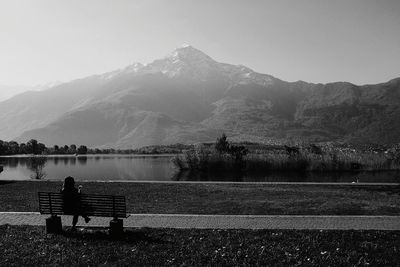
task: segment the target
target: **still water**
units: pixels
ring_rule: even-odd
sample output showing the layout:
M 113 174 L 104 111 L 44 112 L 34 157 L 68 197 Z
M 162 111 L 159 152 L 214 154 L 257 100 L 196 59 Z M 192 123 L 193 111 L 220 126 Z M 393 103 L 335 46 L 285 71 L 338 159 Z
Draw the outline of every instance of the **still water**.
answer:
M 171 180 L 176 171 L 171 161 L 172 156 L 142 156 L 120 155 L 88 155 L 86 156 L 47 156 L 43 167 L 44 179 L 49 180 L 61 180 L 68 176 L 72 176 L 78 180 L 125 180 L 164 181 Z M 38 168 L 32 162 L 33 157 L 24 157 L 0 157 L 0 163 L 3 167 L 3 171 L 0 175 L 0 180 L 27 180 L 35 178 L 35 168 Z
M 86 181 L 90 180 L 115 181 L 121 180 L 146 181 L 215 181 L 238 182 L 343 182 L 350 183 L 354 181 L 372 183 L 400 183 L 400 172 L 363 172 L 357 173 L 353 172 L 347 173 L 291 173 L 287 172 L 269 173 L 219 173 L 207 174 L 201 173 L 179 172 L 174 166 L 171 161 L 173 156 L 169 155 L 148 155 L 144 156 L 132 155 L 88 155 L 86 156 L 49 156 L 39 163 L 35 161 L 34 157 L 25 156 L 11 157 L 0 157 L 0 166 L 3 166 L 3 170 L 0 174 L 0 180 L 29 180 L 37 178 L 38 172 L 43 180 L 62 180 L 67 176 L 73 176 L 77 180 Z

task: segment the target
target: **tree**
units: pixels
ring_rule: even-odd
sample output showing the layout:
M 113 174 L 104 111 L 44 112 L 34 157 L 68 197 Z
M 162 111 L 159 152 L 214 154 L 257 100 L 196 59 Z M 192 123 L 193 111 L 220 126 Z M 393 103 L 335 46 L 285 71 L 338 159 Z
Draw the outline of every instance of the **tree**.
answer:
M 26 149 L 27 151 L 26 152 L 30 154 L 38 154 L 38 141 L 34 139 L 32 139 L 28 141 L 26 145 L 27 146 Z
M 46 150 L 46 146 L 42 143 L 38 143 L 37 148 L 37 154 L 44 154 L 42 153 Z
M 70 153 L 75 154 L 77 152 L 77 148 L 75 144 L 71 144 L 69 149 Z
M 28 154 L 27 149 L 27 145 L 24 143 L 20 143 L 19 146 L 19 153 L 22 154 Z
M 227 142 L 227 137 L 224 132 L 222 135 L 222 136 L 217 139 L 215 146 L 215 148 L 219 154 L 221 154 L 228 153 L 230 149 L 230 145 L 228 141 Z
M 88 149 L 87 148 L 86 146 L 83 145 L 79 146 L 79 147 L 77 151 L 78 154 L 87 154 Z
M 19 146 L 17 142 L 13 141 L 9 142 L 9 150 L 10 154 L 19 154 Z
M 0 141 L 0 155 L 6 155 L 7 151 L 7 149 L 6 142 L 5 142 L 1 140 Z

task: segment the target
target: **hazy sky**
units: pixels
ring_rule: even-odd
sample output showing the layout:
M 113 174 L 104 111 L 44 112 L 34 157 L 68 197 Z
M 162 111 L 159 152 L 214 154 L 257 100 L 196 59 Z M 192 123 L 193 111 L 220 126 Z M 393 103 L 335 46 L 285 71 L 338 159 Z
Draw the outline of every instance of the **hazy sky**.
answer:
M 135 62 L 148 63 L 167 54 L 184 43 L 193 45 L 218 61 L 245 65 L 259 72 L 267 73 L 288 81 L 303 80 L 312 82 L 350 81 L 359 84 L 383 82 L 400 76 L 400 0 L 294 0 L 290 1 L 230 0 L 65 0 L 0 0 L 0 84 L 18 84 L 35 85 L 57 80 L 64 81 L 118 69 Z

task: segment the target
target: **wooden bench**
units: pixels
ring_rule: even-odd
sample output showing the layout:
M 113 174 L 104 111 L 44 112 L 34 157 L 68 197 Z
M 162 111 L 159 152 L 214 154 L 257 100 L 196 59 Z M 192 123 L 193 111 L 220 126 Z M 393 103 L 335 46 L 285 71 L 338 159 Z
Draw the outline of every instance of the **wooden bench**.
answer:
M 88 216 L 101 217 L 109 217 L 113 218 L 110 223 L 110 234 L 115 235 L 123 233 L 123 220 L 119 218 L 127 218 L 126 205 L 125 197 L 122 196 L 91 194 L 80 194 L 79 204 L 80 202 L 80 213 Z M 46 192 L 38 192 L 39 200 L 39 209 L 41 214 L 50 214 L 51 216 L 46 221 L 46 229 L 48 233 L 58 233 L 62 231 L 61 217 L 58 215 L 74 215 L 69 213 L 64 213 L 64 201 L 62 193 Z

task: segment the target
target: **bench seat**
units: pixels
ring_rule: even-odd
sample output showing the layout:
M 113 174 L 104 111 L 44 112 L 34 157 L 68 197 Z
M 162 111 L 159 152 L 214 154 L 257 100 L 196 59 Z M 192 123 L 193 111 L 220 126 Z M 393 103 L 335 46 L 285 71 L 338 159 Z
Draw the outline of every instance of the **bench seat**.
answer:
M 83 215 L 98 217 L 110 217 L 114 220 L 110 223 L 110 227 L 114 226 L 119 228 L 123 228 L 121 218 L 125 218 L 129 217 L 126 210 L 126 201 L 124 196 L 123 196 L 92 194 L 79 194 L 79 211 L 78 215 Z M 61 221 L 58 215 L 75 215 L 70 213 L 65 213 L 64 208 L 64 199 L 62 193 L 48 192 L 38 192 L 39 202 L 39 210 L 41 214 L 47 214 L 51 215 L 50 221 L 49 223 L 57 224 L 57 228 L 56 232 L 58 232 L 61 225 Z M 51 227 L 47 227 L 48 231 L 52 232 Z M 46 227 L 48 224 L 46 220 Z

